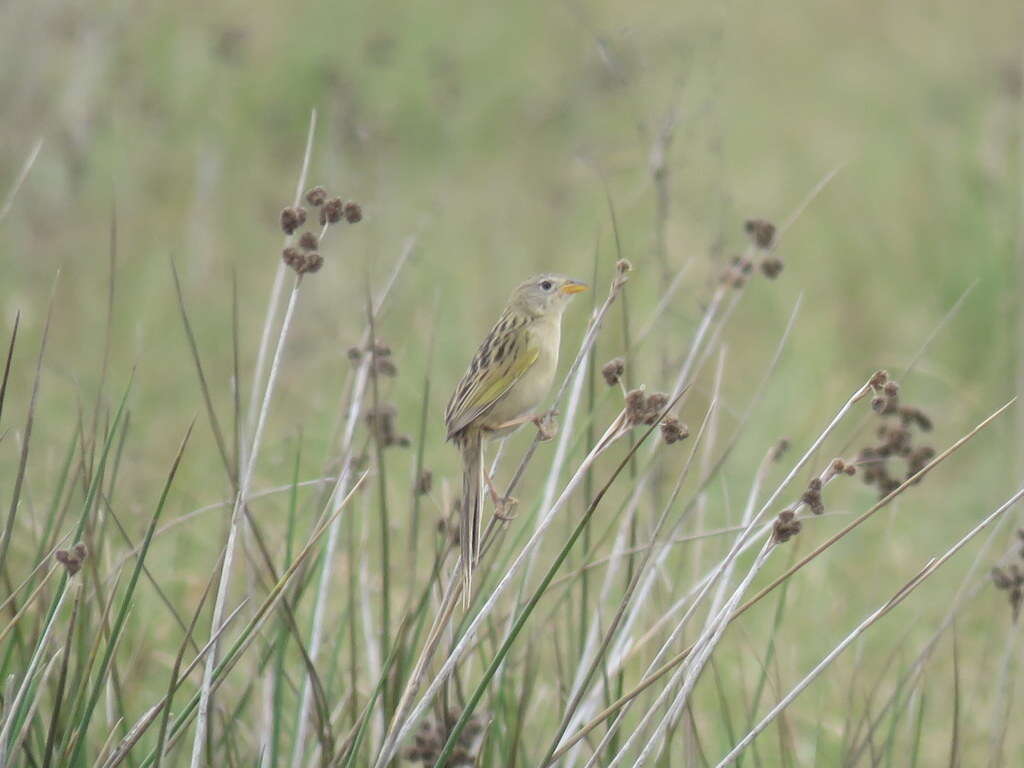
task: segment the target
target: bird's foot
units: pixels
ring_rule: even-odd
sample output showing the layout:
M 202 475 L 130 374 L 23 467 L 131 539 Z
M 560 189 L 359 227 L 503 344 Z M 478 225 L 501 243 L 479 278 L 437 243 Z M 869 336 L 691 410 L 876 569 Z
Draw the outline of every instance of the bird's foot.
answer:
M 531 422 L 537 427 L 539 440 L 543 442 L 552 440 L 557 432 L 558 426 L 556 419 L 557 412 L 552 410 L 532 418 Z
M 498 519 L 504 522 L 508 522 L 514 519 L 518 516 L 518 512 L 513 511 L 518 504 L 518 499 L 512 496 L 505 496 L 507 497 L 495 500 L 495 509 L 494 516 Z

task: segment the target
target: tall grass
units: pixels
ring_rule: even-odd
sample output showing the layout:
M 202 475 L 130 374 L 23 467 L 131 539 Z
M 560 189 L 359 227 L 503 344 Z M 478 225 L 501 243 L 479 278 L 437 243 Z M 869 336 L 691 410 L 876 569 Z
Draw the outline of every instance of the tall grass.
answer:
M 994 543 L 1022 490 L 988 515 L 962 515 L 963 533 L 934 557 L 912 550 L 908 579 L 892 584 L 870 578 L 871 564 L 846 562 L 842 545 L 866 529 L 883 544 L 896 524 L 924 534 L 936 497 L 918 503 L 917 489 L 958 482 L 954 466 L 961 451 L 979 450 L 1014 400 L 994 409 L 940 451 L 920 442 L 932 428 L 910 380 L 896 383 L 883 371 L 851 383 L 830 417 L 792 405 L 794 459 L 772 443 L 749 445 L 768 387 L 788 381 L 787 347 L 796 326 L 815 322 L 815 302 L 799 299 L 782 328 L 743 327 L 741 307 L 749 292 L 771 290 L 790 240 L 837 172 L 826 173 L 777 229 L 764 221 L 747 222 L 748 244 L 733 262 L 717 264 L 709 285 L 688 280 L 692 263 L 673 269 L 664 170 L 676 120 L 674 109 L 655 142 L 655 258 L 629 263 L 608 189 L 607 230 L 593 265 L 595 300 L 580 341 L 566 333 L 564 372 L 547 405 L 559 428 L 552 444 L 527 431 L 499 447 L 496 470 L 517 513 L 488 519 L 475 593 L 461 595 L 452 478 L 429 470 L 427 456 L 436 456 L 440 350 L 452 344 L 438 332 L 442 301 L 430 310 L 429 353 L 404 355 L 417 336 L 389 326 L 389 310 L 409 297 L 403 282 L 421 246 L 410 237 L 379 284 L 367 276 L 346 381 L 305 381 L 306 392 L 330 391 L 338 409 L 330 413 L 310 394 L 301 413 L 282 413 L 282 392 L 304 292 L 316 285 L 319 254 L 347 269 L 344 221 L 314 225 L 322 204 L 303 200 L 321 171 L 314 159 L 316 115 L 310 122 L 291 208 L 303 205 L 310 225 L 286 230 L 284 259 L 265 275 L 272 286 L 261 328 L 239 326 L 239 296 L 232 296 L 231 321 L 218 335 L 232 350 L 230 388 L 208 372 L 186 281 L 173 262 L 164 297 L 178 312 L 207 429 L 193 429 L 192 413 L 173 413 L 183 436 L 146 500 L 115 492 L 125 471 L 144 473 L 132 460 L 134 424 L 132 373 L 111 364 L 116 232 L 112 226 L 108 326 L 93 348 L 100 372 L 93 412 L 45 430 L 62 441 L 38 446 L 39 391 L 54 375 L 46 360 L 47 341 L 65 330 L 44 321 L 34 369 L 19 360 L 20 316 L 12 324 L 0 395 L 0 419 L 11 418 L 7 382 L 25 379 L 22 428 L 9 439 L 0 420 L 0 447 L 15 454 L 0 552 L 1 766 L 377 766 L 593 766 L 783 764 L 833 748 L 837 765 L 937 753 L 924 739 L 940 712 L 931 708 L 939 639 L 979 599 Z M 811 724 L 794 715 L 772 744 L 767 737 L 810 685 L 843 676 L 837 666 L 851 645 L 867 643 L 889 613 L 904 612 L 923 589 L 949 607 L 945 620 L 908 639 L 864 709 L 853 697 L 842 719 L 857 726 L 836 741 L 826 712 Z M 864 576 L 863 590 L 880 603 L 851 629 L 822 619 L 838 596 L 793 590 L 812 571 L 851 566 Z M 179 483 L 201 440 L 222 468 L 226 499 L 165 519 L 211 491 Z M 992 712 L 986 748 L 994 765 L 1021 743 L 1008 731 L 1012 688 L 1004 684 Z M 991 526 L 990 537 L 958 584 L 937 579 L 941 567 Z M 189 530 L 217 540 L 211 561 L 175 560 Z M 756 349 L 773 349 L 759 379 L 733 375 L 732 360 Z M 652 266 L 663 271 L 655 301 L 632 295 L 632 281 Z M 808 672 L 793 660 L 794 626 L 821 625 L 799 658 L 816 658 Z M 675 314 L 679 296 L 703 297 L 702 312 L 682 323 Z M 282 448 L 269 437 L 273 419 L 303 425 Z M 1010 624 L 999 669 L 1009 678 L 1019 633 Z M 324 332 L 317 354 L 340 356 L 337 341 Z M 965 739 L 958 729 L 941 751 L 962 754 Z M 851 475 L 867 476 L 875 502 L 852 485 Z M 606 368 L 601 386 L 602 356 L 623 358 L 625 369 Z M 1006 590 L 1019 609 L 1024 576 Z M 1016 575 L 1018 555 L 1010 550 L 1000 562 Z M 119 382 L 124 392 L 113 406 L 106 390 Z M 419 411 L 394 411 L 399 394 Z M 280 477 L 268 457 L 286 456 Z

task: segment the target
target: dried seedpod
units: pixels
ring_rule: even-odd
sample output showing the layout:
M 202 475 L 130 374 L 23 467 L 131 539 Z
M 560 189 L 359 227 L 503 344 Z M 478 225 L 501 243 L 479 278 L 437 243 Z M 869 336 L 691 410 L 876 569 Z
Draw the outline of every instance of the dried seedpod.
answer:
M 825 509 L 822 498 L 822 481 L 818 478 L 813 478 L 804 492 L 801 497 L 801 502 L 808 506 L 814 515 L 820 515 L 824 513 Z
M 70 550 L 64 549 L 59 549 L 54 552 L 54 559 L 62 565 L 63 565 L 68 575 L 73 576 L 79 572 L 88 554 L 87 546 L 83 543 L 79 542 L 73 546 Z
M 670 445 L 683 440 L 690 435 L 688 426 L 679 422 L 675 417 L 669 416 L 662 420 L 661 425 L 662 436 L 666 444 Z
M 790 509 L 785 509 L 779 513 L 773 527 L 772 539 L 777 543 L 784 543 L 800 532 L 802 527 L 802 523 L 796 516 L 795 512 Z
M 326 201 L 320 209 L 319 221 L 321 225 L 334 224 L 340 222 L 344 215 L 344 203 L 340 198 L 335 197 Z
M 315 186 L 306 192 L 305 199 L 309 204 L 315 207 L 322 206 L 327 199 L 328 194 L 325 188 L 321 186 Z
M 888 371 L 881 369 L 875 372 L 869 381 L 869 386 L 876 392 L 881 392 L 889 378 Z
M 759 219 L 750 219 L 745 222 L 745 231 L 750 237 L 755 246 L 760 249 L 770 249 L 774 243 L 776 229 L 775 225 L 768 221 Z
M 1011 608 L 1014 622 L 1018 620 L 1024 597 L 1024 575 L 1017 563 L 1012 563 L 1004 568 L 994 567 L 991 572 L 992 579 L 996 588 L 1002 591 L 1006 591 Z
M 614 386 L 620 383 L 624 374 L 625 368 L 625 360 L 621 357 L 617 357 L 606 363 L 601 370 L 602 375 L 608 386 Z
M 306 219 L 306 212 L 304 208 L 291 206 L 283 209 L 280 215 L 280 224 L 282 229 L 286 234 L 290 235 L 304 223 Z
M 354 224 L 360 222 L 363 217 L 362 207 L 357 203 L 352 201 L 346 201 L 343 206 L 342 213 L 345 220 L 350 224 Z
M 287 247 L 282 252 L 282 258 L 285 264 L 294 270 L 297 274 L 302 275 L 319 271 L 323 264 L 323 259 L 320 253 L 315 251 L 303 251 L 294 247 Z
M 761 261 L 760 266 L 761 272 L 769 279 L 775 279 L 783 271 L 784 265 L 781 259 L 774 256 L 765 258 Z

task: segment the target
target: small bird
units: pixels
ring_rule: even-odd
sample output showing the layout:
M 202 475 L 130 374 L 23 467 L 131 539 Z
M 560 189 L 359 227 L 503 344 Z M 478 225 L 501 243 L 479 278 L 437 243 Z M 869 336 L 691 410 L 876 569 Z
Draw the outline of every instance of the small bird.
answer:
M 500 317 L 483 342 L 456 388 L 445 411 L 447 439 L 454 442 L 461 452 L 463 464 L 463 490 L 461 504 L 460 537 L 464 602 L 468 605 L 472 573 L 479 555 L 482 485 L 485 480 L 496 503 L 501 500 L 483 466 L 482 441 L 508 435 L 523 424 L 534 419 L 533 411 L 542 402 L 551 386 L 557 367 L 563 313 L 571 296 L 588 288 L 584 283 L 556 274 L 541 274 L 529 279 L 516 288 Z

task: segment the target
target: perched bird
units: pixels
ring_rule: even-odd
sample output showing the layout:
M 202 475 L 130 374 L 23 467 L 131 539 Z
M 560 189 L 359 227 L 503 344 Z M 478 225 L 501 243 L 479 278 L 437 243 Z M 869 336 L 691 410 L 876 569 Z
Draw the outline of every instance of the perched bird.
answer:
M 545 398 L 556 372 L 560 342 L 562 313 L 573 294 L 586 290 L 586 284 L 555 274 L 542 274 L 529 279 L 516 288 L 500 317 L 483 342 L 453 394 L 445 412 L 446 437 L 460 449 L 463 463 L 463 489 L 461 507 L 460 536 L 464 601 L 469 601 L 472 571 L 479 555 L 482 483 L 486 481 L 496 502 L 499 497 L 483 467 L 482 439 L 505 436 L 533 418 L 533 412 Z

